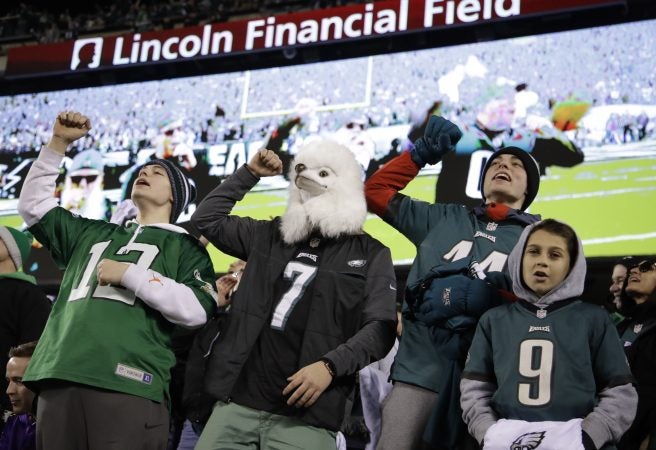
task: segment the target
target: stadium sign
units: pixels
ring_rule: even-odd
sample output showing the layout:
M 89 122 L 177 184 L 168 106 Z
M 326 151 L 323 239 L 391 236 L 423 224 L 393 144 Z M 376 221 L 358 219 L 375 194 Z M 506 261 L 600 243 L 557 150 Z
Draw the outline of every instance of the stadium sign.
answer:
M 399 0 L 386 1 L 273 16 L 247 20 L 116 36 L 92 37 L 52 44 L 17 47 L 9 49 L 5 74 L 7 78 L 92 70 L 112 69 L 135 65 L 218 57 L 249 52 L 300 47 L 325 43 L 372 38 L 395 34 L 477 24 L 481 22 L 540 15 L 575 9 L 590 8 L 622 3 L 622 0 L 552 0 L 548 2 L 541 0 Z

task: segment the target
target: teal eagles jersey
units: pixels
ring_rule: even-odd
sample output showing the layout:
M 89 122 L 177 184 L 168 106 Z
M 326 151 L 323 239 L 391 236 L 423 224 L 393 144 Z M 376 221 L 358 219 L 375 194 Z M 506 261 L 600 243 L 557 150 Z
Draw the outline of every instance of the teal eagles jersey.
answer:
M 495 383 L 497 387 L 490 404 L 500 418 L 533 421 L 562 421 L 585 417 L 595 406 L 598 393 L 605 389 L 632 382 L 632 377 L 616 330 L 603 308 L 576 300 L 566 300 L 556 303 L 546 310 L 539 310 L 535 306 L 522 301 L 493 308 L 481 317 L 466 362 L 463 378 Z
M 464 206 L 453 204 L 431 204 L 414 200 L 404 196 L 396 196 L 403 198 L 385 219 L 417 246 L 417 255 L 408 275 L 407 284 L 413 285 L 435 267 L 443 268 L 452 262 L 468 259 L 469 263 L 476 262 L 483 272 L 506 271 L 508 257 L 526 224 L 512 219 L 496 222 L 484 215 L 477 215 Z M 415 385 L 437 392 L 443 384 L 444 378 L 451 376 L 452 360 L 448 359 L 440 345 L 435 345 L 431 328 L 418 321 L 403 319 L 403 332 L 391 376 L 393 380 Z
M 78 217 L 58 207 L 51 210 L 30 230 L 39 241 L 47 247 L 58 266 L 65 270 L 57 299 L 24 379 L 38 389 L 40 380 L 62 380 L 134 395 L 160 402 L 167 397 L 171 367 L 176 363 L 171 346 L 172 324 L 157 311 L 147 305 L 128 290 L 121 287 L 97 285 L 96 266 L 102 258 L 131 263 L 150 269 L 191 288 L 205 310 L 209 315 L 215 307 L 211 287 L 214 280 L 214 271 L 208 254 L 196 239 L 191 236 L 155 227 L 132 225 L 128 227 Z M 158 283 L 157 276 L 149 282 Z

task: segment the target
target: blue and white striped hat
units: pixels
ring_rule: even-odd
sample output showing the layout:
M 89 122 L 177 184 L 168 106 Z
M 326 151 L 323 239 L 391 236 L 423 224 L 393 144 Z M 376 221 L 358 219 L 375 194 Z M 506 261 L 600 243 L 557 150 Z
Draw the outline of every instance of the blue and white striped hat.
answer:
M 155 159 L 144 164 L 143 167 L 150 165 L 158 165 L 165 169 L 170 182 L 173 198 L 173 202 L 171 210 L 170 223 L 174 224 L 189 203 L 195 200 L 196 194 L 195 186 L 191 184 L 189 180 L 181 170 L 176 165 L 169 161 L 164 159 Z

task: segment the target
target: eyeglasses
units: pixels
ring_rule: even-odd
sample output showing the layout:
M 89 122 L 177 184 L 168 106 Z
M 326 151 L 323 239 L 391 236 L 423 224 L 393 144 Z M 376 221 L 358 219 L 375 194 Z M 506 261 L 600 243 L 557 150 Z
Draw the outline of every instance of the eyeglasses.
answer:
M 89 184 L 95 182 L 98 177 L 98 175 L 80 175 L 78 176 L 71 176 L 70 178 L 72 183 L 75 184 L 79 185 L 83 179 L 85 180 L 87 184 Z
M 636 266 L 641 273 L 644 273 L 649 272 L 653 270 L 656 270 L 656 263 L 653 261 L 646 260 L 648 261 L 643 261 L 639 264 Z

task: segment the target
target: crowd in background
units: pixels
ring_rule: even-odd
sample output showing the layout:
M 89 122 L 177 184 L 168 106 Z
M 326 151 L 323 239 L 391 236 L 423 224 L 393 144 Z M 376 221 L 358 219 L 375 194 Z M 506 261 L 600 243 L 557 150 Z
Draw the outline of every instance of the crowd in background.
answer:
M 638 108 L 642 105 L 653 105 L 656 98 L 651 62 L 656 58 L 656 44 L 651 21 L 606 29 L 588 29 L 495 42 L 385 55 L 373 56 L 370 76 L 367 58 L 363 58 L 268 69 L 139 83 L 1 97 L 0 144 L 2 151 L 17 152 L 33 150 L 43 144 L 49 130 L 46 118 L 73 106 L 72 101 L 85 104 L 91 114 L 99 115 L 109 109 L 117 113 L 95 125 L 92 144 L 87 140 L 81 143 L 84 148 L 94 147 L 102 151 L 144 148 L 167 121 L 182 120 L 184 130 L 197 142 L 212 144 L 226 140 L 263 140 L 283 119 L 275 111 L 287 110 L 305 116 L 305 132 L 333 132 L 357 115 L 366 120 L 369 127 L 411 123 L 418 114 L 423 117 L 427 107 L 435 100 L 442 100 L 442 114 L 459 124 L 471 124 L 489 100 L 508 98 L 519 83 L 538 98 L 524 114 L 549 121 L 553 105 L 570 100 L 583 102 L 592 106 L 635 105 L 635 113 L 622 116 L 620 126 L 614 116 L 596 135 L 580 126 L 574 138 L 579 144 L 619 143 L 646 138 L 655 121 Z M 247 113 L 272 112 L 269 117 L 240 119 L 243 107 Z M 628 45 L 639 45 L 640 54 L 625 52 Z M 334 110 L 312 113 L 318 106 Z M 342 107 L 360 102 L 360 107 Z M 353 81 L 347 84 L 337 81 L 345 79 Z M 563 47 L 576 50 L 563 53 Z M 604 142 L 604 127 L 608 132 Z

